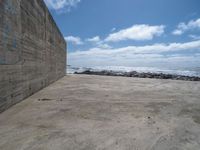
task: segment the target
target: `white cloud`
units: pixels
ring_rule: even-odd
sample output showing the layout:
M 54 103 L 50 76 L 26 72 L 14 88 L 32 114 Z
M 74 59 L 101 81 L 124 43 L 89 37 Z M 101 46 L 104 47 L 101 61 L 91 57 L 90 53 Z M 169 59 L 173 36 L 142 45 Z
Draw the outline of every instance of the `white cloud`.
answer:
M 111 31 L 112 32 L 116 31 L 116 28 L 112 28 Z
M 94 36 L 96 37 L 86 39 L 86 41 L 94 43 L 98 48 L 107 49 L 113 48 L 110 46 L 110 45 L 101 40 L 99 36 Z
M 107 42 L 114 42 L 126 40 L 137 40 L 135 41 L 144 40 L 150 40 L 154 38 L 155 36 L 159 36 L 163 34 L 165 26 L 162 25 L 158 26 L 152 26 L 143 24 L 141 25 L 135 25 L 129 28 L 121 30 L 117 32 L 111 34 L 104 40 Z
M 99 42 L 100 41 L 100 37 L 98 36 L 94 36 L 96 37 L 86 39 L 86 41 L 93 42 Z
M 65 40 L 68 42 L 70 42 L 76 45 L 82 45 L 83 43 L 81 39 L 82 38 L 71 36 L 67 36 L 69 37 L 65 37 Z
M 53 9 L 57 11 L 63 11 L 61 10 L 65 11 L 69 11 L 72 7 L 74 7 L 80 2 L 82 1 L 80 0 L 44 0 L 47 5 L 50 9 Z
M 200 40 L 200 36 L 196 35 L 189 35 L 189 37 L 195 40 Z
M 198 41 L 183 43 L 158 44 L 142 46 L 131 46 L 119 48 L 116 49 L 112 48 L 108 49 L 95 47 L 86 51 L 78 51 L 70 53 L 69 54 L 69 62 L 71 65 L 78 66 L 99 66 L 104 65 L 137 66 L 144 66 L 149 67 L 147 66 L 169 65 L 174 66 L 173 62 L 174 63 L 179 63 L 180 68 L 182 64 L 184 66 L 196 64 L 200 63 L 200 40 Z M 190 52 L 195 50 L 196 51 L 195 53 L 188 55 L 180 52 L 184 51 L 186 51 Z M 168 53 L 166 57 L 166 52 Z
M 107 49 L 111 49 L 113 47 L 108 44 L 103 43 L 99 43 L 97 44 L 98 48 Z
M 175 30 L 171 33 L 174 35 L 182 35 L 183 33 L 183 31 L 178 29 Z
M 173 31 L 172 34 L 177 35 L 181 35 L 187 31 L 190 30 L 196 29 L 200 29 L 200 18 L 196 20 L 192 20 L 187 23 L 183 23 L 183 22 L 178 25 L 176 30 Z
M 97 55 L 95 56 L 101 55 L 105 55 L 118 54 L 116 55 L 122 54 L 126 54 L 124 53 L 131 54 L 151 54 L 167 52 L 181 51 L 188 50 L 192 50 L 196 49 L 200 50 L 200 40 L 196 41 L 195 41 L 184 43 L 178 43 L 162 44 L 158 44 L 142 46 L 131 46 L 114 49 L 113 48 L 109 49 L 95 48 L 93 48 L 87 51 L 80 51 L 72 53 L 74 55 Z

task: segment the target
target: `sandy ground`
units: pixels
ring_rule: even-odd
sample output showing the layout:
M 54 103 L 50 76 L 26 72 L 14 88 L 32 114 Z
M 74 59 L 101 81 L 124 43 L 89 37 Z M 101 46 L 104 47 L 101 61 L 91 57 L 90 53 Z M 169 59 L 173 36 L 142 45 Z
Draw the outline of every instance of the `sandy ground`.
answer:
M 200 82 L 179 81 L 150 79 L 143 79 L 119 77 L 87 76 L 88 75 L 69 75 L 53 84 L 6 111 L 0 114 L 0 150 L 200 150 Z

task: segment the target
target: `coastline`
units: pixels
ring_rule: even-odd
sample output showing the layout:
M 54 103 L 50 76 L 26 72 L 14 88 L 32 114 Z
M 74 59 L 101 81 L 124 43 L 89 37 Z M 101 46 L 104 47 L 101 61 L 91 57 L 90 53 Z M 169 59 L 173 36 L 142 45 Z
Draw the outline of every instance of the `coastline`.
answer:
M 83 74 L 92 75 L 109 76 L 116 76 L 127 77 L 144 78 L 161 79 L 168 79 L 175 80 L 192 81 L 200 81 L 200 77 L 194 76 L 188 76 L 173 74 L 157 73 L 145 72 L 147 73 L 143 72 L 132 71 L 130 72 L 115 71 L 107 70 L 97 71 L 89 70 L 85 70 L 81 72 L 74 72 L 74 74 Z

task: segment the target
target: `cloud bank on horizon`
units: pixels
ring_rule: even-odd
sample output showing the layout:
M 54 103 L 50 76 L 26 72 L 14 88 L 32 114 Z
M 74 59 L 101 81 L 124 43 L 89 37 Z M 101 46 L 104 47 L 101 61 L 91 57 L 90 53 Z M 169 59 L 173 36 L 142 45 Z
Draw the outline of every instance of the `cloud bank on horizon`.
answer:
M 72 62 L 74 66 L 107 66 L 105 65 L 114 66 L 138 66 L 138 65 L 151 67 L 156 66 L 163 66 L 167 67 L 172 66 L 175 64 L 179 67 L 184 66 L 186 67 L 195 66 L 200 63 L 200 40 L 199 36 L 193 35 L 187 35 L 193 39 L 193 40 L 189 42 L 179 43 L 157 43 L 150 45 L 137 46 L 131 45 L 125 47 L 115 48 L 111 47 L 113 46 L 102 47 L 99 45 L 112 45 L 113 42 L 125 41 L 128 40 L 139 41 L 152 40 L 156 37 L 162 36 L 165 32 L 165 27 L 167 26 L 161 25 L 153 26 L 143 24 L 139 25 L 133 25 L 132 27 L 120 30 L 116 32 L 110 34 L 104 39 L 102 39 L 98 36 L 91 38 L 86 39 L 82 41 L 79 37 L 74 37 L 83 44 L 87 44 L 87 42 L 91 42 L 96 43 L 96 47 L 92 47 L 85 51 L 80 50 L 73 52 L 69 53 L 69 62 Z M 198 24 L 198 19 L 195 21 L 191 20 L 188 24 L 180 23 L 177 27 L 172 33 L 177 36 L 181 36 L 185 32 L 188 30 L 193 29 L 199 30 L 200 28 Z M 186 27 L 182 28 L 180 24 L 184 24 Z M 71 41 L 66 38 L 67 43 Z M 176 34 L 180 30 L 181 34 Z
M 69 61 L 73 62 L 73 65 L 78 66 L 101 66 L 99 65 L 106 66 L 106 65 L 113 66 L 132 66 L 137 67 L 138 65 L 142 65 L 139 67 L 152 67 L 157 66 L 161 67 L 162 66 L 167 67 L 172 66 L 176 64 L 177 65 L 176 67 L 186 66 L 185 67 L 195 66 L 200 63 L 200 39 L 199 41 L 195 41 L 184 43 L 157 44 L 152 45 L 138 46 L 131 46 L 119 48 L 115 49 L 116 48 L 107 49 L 109 48 L 92 48 L 88 50 L 84 51 L 77 51 L 69 54 Z M 194 54 L 190 54 L 190 52 L 195 50 L 196 52 Z
M 114 8 L 117 3 L 121 3 L 121 1 L 117 2 L 112 0 L 108 2 L 106 0 L 98 1 L 100 8 L 102 3 L 112 3 L 113 11 L 117 15 L 116 18 L 120 20 L 120 15 L 123 16 L 124 21 L 117 22 L 120 24 L 113 23 L 115 15 L 103 9 L 105 5 L 102 4 L 102 8 L 98 10 L 98 6 L 93 10 L 94 3 L 90 5 L 91 2 L 86 1 L 76 0 L 45 0 L 48 6 L 53 10 L 58 11 L 75 7 L 80 4 L 80 13 L 78 8 L 77 13 L 69 12 L 60 15 L 56 13 L 53 13 L 54 17 L 60 21 L 60 25 L 63 29 L 64 34 L 69 46 L 68 63 L 73 66 L 91 67 L 94 66 L 123 66 L 146 67 L 196 67 L 200 67 L 200 13 L 190 13 L 189 15 L 183 8 L 182 13 L 188 14 L 183 20 L 170 18 L 167 19 L 162 16 L 162 14 L 158 15 L 159 21 L 150 17 L 139 18 L 140 22 L 132 20 L 126 14 L 120 13 Z M 120 6 L 125 12 L 127 7 L 127 13 L 133 10 L 131 4 L 137 3 L 129 0 L 124 0 L 130 4 L 123 8 L 124 2 Z M 71 32 L 69 28 L 68 33 L 67 33 L 64 25 L 65 21 L 60 18 L 66 18 L 66 22 L 70 24 L 70 23 L 67 19 L 67 15 L 73 21 L 71 25 Z M 99 13 L 105 13 L 108 17 L 112 15 L 111 19 L 103 20 L 99 20 L 106 17 L 102 16 L 98 17 Z M 151 7 L 148 3 L 147 12 L 146 13 L 150 16 L 153 11 L 148 10 Z M 110 27 L 105 30 L 103 26 L 107 26 L 108 23 Z M 140 0 L 140 2 L 148 2 L 145 0 Z M 89 9 L 89 8 L 94 11 L 92 14 Z M 165 12 L 170 13 L 167 8 Z M 191 8 L 192 12 L 197 10 Z M 170 0 L 170 4 L 175 2 Z M 127 25 L 123 25 L 128 22 L 129 26 Z M 98 22 L 95 26 L 92 25 Z M 157 10 L 161 12 L 164 10 Z M 174 14 L 171 15 L 175 18 Z M 77 21 L 78 18 L 81 22 Z M 95 1 L 97 4 L 97 0 L 93 0 Z M 174 23 L 171 23 L 173 19 Z M 155 9 L 156 14 L 158 13 Z

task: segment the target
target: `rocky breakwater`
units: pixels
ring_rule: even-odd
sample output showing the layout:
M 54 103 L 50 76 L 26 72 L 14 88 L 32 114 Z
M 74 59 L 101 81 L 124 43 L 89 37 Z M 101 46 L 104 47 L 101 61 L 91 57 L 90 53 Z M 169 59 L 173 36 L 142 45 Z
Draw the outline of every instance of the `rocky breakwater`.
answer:
M 104 70 L 102 71 L 97 71 L 88 70 L 80 72 L 75 72 L 75 74 L 80 74 L 95 75 L 112 76 L 116 76 L 129 77 L 146 78 L 164 79 L 180 80 L 189 81 L 200 81 L 200 77 L 192 76 L 188 76 L 172 74 L 156 73 L 152 73 L 150 72 L 144 73 L 133 71 L 129 72 L 113 71 Z

